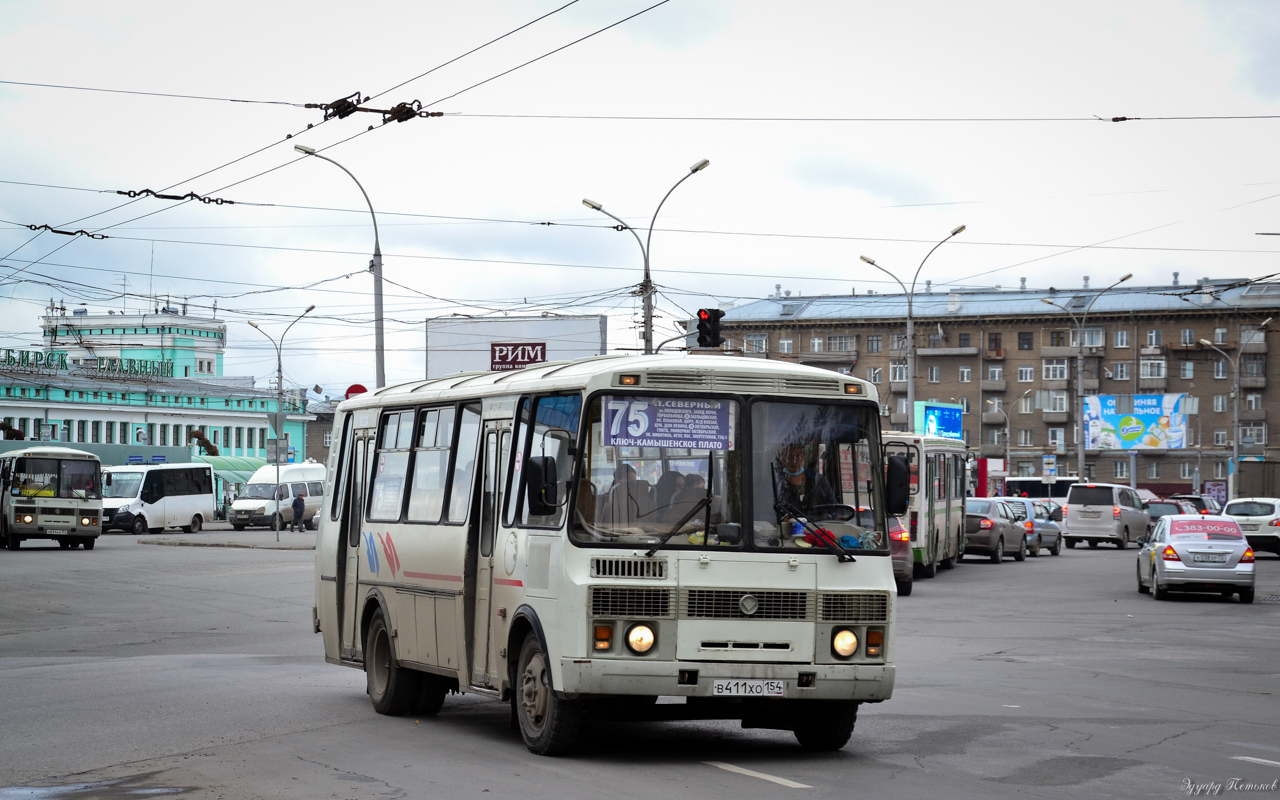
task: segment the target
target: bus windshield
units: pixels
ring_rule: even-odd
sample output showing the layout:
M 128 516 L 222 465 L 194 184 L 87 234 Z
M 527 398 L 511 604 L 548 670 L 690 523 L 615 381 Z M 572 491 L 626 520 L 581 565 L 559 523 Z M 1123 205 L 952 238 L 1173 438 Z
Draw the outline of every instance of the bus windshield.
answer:
M 132 498 L 136 496 L 143 477 L 141 473 L 111 473 L 112 477 L 110 485 L 105 486 L 103 492 L 103 498 Z
M 587 442 L 571 537 L 582 544 L 655 544 L 673 530 L 677 531 L 663 547 L 741 547 L 741 455 L 737 446 L 739 407 L 737 400 L 710 398 L 606 395 L 595 399 L 588 407 Z
M 875 478 L 880 457 L 872 409 L 858 405 L 803 402 L 755 402 L 751 411 L 752 432 L 753 528 L 756 547 L 766 549 L 799 547 L 827 551 L 811 528 L 828 531 L 841 549 L 887 551 L 888 543 L 880 510 L 875 501 Z
M 19 458 L 15 464 L 12 494 L 17 496 L 34 497 L 56 497 L 64 499 L 101 499 L 99 468 L 97 461 L 74 459 L 38 458 Z

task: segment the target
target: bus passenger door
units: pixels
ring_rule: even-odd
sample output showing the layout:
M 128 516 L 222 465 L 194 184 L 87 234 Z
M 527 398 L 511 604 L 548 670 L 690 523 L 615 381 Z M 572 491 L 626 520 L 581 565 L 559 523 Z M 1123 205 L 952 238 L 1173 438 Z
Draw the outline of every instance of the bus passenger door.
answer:
M 348 471 L 350 481 L 345 514 L 346 523 L 342 545 L 343 550 L 342 559 L 345 565 L 340 603 L 341 627 L 340 653 L 347 658 L 354 658 L 363 645 L 358 640 L 358 621 L 360 613 L 358 606 L 358 590 L 359 548 L 363 529 L 366 489 L 368 477 L 368 453 L 372 439 L 366 436 L 355 439 Z
M 490 622 L 493 579 L 494 546 L 500 505 L 498 501 L 499 477 L 498 432 L 495 425 L 487 430 L 484 438 L 483 469 L 480 503 L 478 554 L 476 561 L 475 599 L 471 658 L 472 684 L 476 686 L 490 686 Z

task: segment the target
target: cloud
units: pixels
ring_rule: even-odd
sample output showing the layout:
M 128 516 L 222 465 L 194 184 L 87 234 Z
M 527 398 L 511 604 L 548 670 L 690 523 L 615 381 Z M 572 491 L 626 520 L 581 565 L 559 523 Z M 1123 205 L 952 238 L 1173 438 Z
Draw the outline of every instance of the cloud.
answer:
M 1245 83 L 1261 96 L 1268 98 L 1280 98 L 1280 18 L 1273 3 L 1256 3 L 1251 0 L 1216 0 L 1205 5 L 1205 11 L 1231 41 L 1232 48 L 1241 62 L 1240 69 Z
M 931 186 L 915 177 L 889 168 L 856 162 L 837 157 L 815 156 L 796 161 L 791 171 L 794 177 L 802 183 L 812 186 L 835 189 L 850 189 L 872 195 L 888 203 L 897 204 L 925 203 L 935 201 L 937 197 Z

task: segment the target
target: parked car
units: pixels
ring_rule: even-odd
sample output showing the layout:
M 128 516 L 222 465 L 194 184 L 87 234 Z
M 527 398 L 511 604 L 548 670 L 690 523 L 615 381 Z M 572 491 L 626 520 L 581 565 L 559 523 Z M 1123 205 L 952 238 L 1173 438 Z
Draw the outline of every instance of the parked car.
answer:
M 1207 514 L 1221 514 L 1222 508 L 1216 499 L 1207 495 L 1187 494 L 1173 494 L 1167 499 L 1173 499 L 1186 501 L 1192 504 L 1195 508 L 1197 512 Z
M 1255 551 L 1264 550 L 1280 555 L 1280 499 L 1272 498 L 1241 498 L 1228 503 L 1223 514 L 1236 519 L 1250 545 Z
M 1061 511 L 1053 512 L 1041 501 L 1024 498 L 998 498 L 1008 504 L 1013 511 L 1017 520 L 1027 532 L 1028 556 L 1038 556 L 1041 548 L 1047 548 L 1053 556 L 1060 555 L 1062 547 L 1062 534 L 1057 520 L 1061 519 Z
M 979 552 L 987 554 L 993 563 L 1000 563 L 1006 554 L 1011 554 L 1017 562 L 1025 560 L 1027 552 L 1026 531 L 1016 519 L 1013 511 L 1007 503 L 1001 500 L 988 498 L 969 498 L 965 502 L 966 522 L 966 541 L 963 555 L 975 554 Z
M 900 596 L 908 596 L 912 593 L 914 569 L 914 560 L 913 551 L 910 541 L 909 532 L 898 517 L 888 516 L 887 521 L 891 550 L 891 558 L 895 582 L 897 586 L 897 591 Z
M 1077 483 L 1072 486 L 1068 494 L 1062 527 L 1067 548 L 1073 548 L 1078 541 L 1087 541 L 1090 547 L 1096 548 L 1100 542 L 1112 543 L 1122 550 L 1140 537 L 1146 536 L 1151 531 L 1151 520 L 1136 492 L 1128 486 L 1098 483 L 1083 484 Z
M 1139 593 L 1152 593 L 1156 600 L 1166 600 L 1170 591 L 1217 592 L 1228 598 L 1237 593 L 1242 603 L 1253 603 L 1255 587 L 1255 564 L 1254 552 L 1246 540 L 1237 521 L 1227 516 L 1194 514 L 1165 516 L 1160 519 L 1150 537 L 1143 536 L 1137 559 L 1136 575 Z

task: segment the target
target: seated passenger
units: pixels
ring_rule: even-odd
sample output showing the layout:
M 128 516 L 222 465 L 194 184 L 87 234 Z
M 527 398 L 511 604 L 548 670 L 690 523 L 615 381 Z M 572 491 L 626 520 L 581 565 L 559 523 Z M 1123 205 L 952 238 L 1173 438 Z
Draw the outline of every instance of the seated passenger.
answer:
M 606 526 L 621 527 L 656 521 L 654 513 L 655 509 L 653 500 L 647 484 L 637 480 L 635 468 L 628 464 L 621 464 L 615 469 L 613 485 L 603 497 L 597 518 L 599 523 Z

